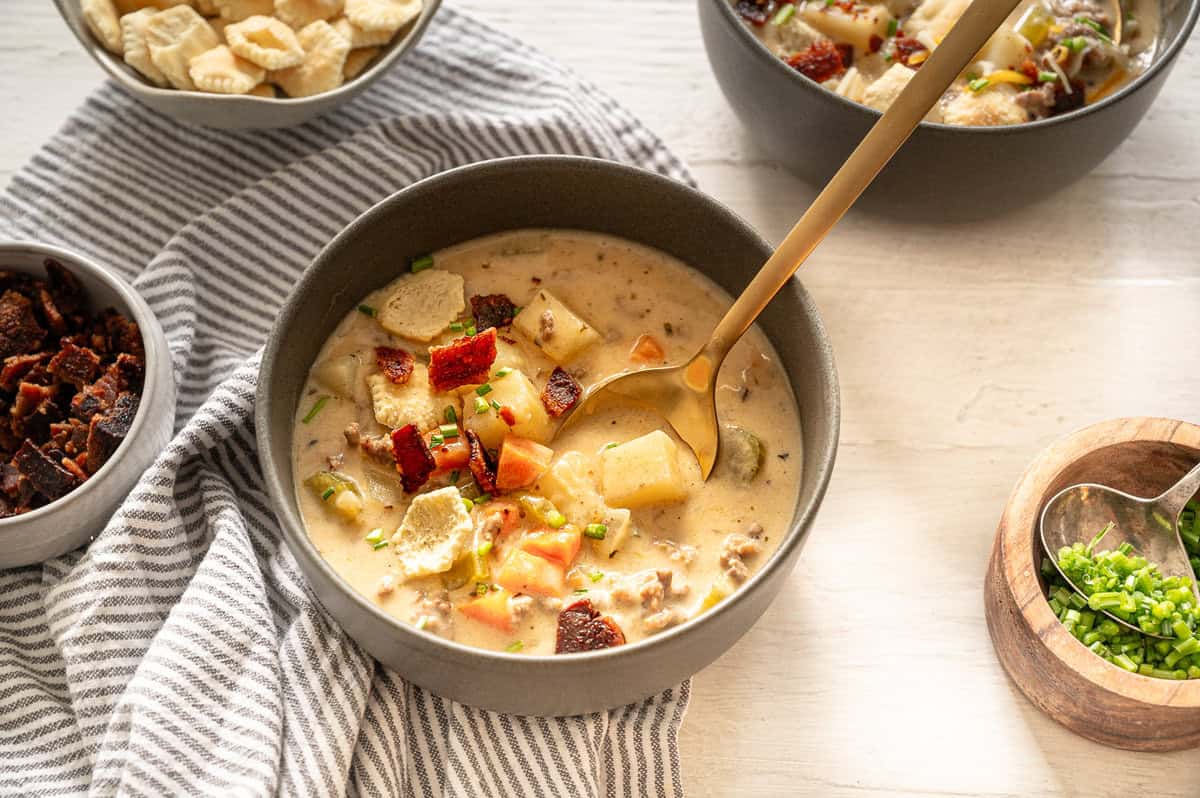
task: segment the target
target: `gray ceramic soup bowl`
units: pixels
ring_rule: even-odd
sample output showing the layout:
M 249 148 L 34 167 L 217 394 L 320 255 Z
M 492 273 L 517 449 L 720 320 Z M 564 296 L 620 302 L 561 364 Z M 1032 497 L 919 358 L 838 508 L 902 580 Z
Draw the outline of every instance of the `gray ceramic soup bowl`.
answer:
M 678 683 L 714 660 L 748 630 L 778 592 L 797 559 L 831 475 L 839 428 L 839 393 L 829 341 L 813 303 L 799 282 L 792 281 L 759 320 L 789 372 L 803 428 L 803 472 L 791 527 L 776 553 L 738 593 L 701 617 L 640 642 L 603 651 L 561 656 L 533 656 L 487 651 L 450 642 L 393 619 L 339 577 L 310 542 L 297 506 L 291 460 L 293 419 L 309 367 L 335 326 L 365 295 L 392 280 L 404 267 L 406 257 L 493 233 L 520 228 L 572 228 L 614 235 L 666 251 L 706 274 L 733 294 L 740 290 L 769 254 L 772 248 L 735 215 L 705 195 L 667 178 L 613 162 L 571 157 L 541 156 L 503 159 L 459 168 L 417 183 L 375 206 L 338 235 L 317 257 L 282 308 L 264 353 L 257 396 L 256 427 L 266 483 L 286 540 L 320 600 L 351 636 L 385 665 L 427 689 L 465 703 L 517 714 L 562 715 L 595 711 L 628 703 Z
M 57 9 L 83 48 L 115 82 L 143 104 L 158 112 L 185 123 L 230 130 L 277 128 L 298 125 L 331 111 L 356 97 L 415 46 L 436 14 L 442 0 L 425 0 L 421 15 L 389 43 L 366 70 L 334 90 L 308 97 L 294 98 L 281 97 L 267 98 L 244 95 L 226 95 L 195 91 L 186 91 L 155 86 L 126 64 L 123 59 L 104 48 L 91 33 L 80 12 L 80 0 L 54 0 Z
M 172 435 L 176 396 L 171 355 L 164 333 L 146 302 L 127 283 L 91 260 L 57 247 L 28 241 L 0 242 L 0 269 L 45 276 L 43 264 L 48 257 L 58 261 L 78 278 L 86 290 L 92 311 L 113 307 L 138 324 L 146 353 L 146 371 L 142 397 L 131 430 L 109 461 L 81 486 L 52 503 L 22 515 L 0 519 L 0 569 L 33 564 L 65 553 L 86 544 L 106 523 L 146 469 L 169 442 Z
M 924 122 L 868 190 L 859 204 L 882 214 L 933 221 L 983 218 L 1035 201 L 1087 174 L 1128 136 L 1145 114 L 1169 74 L 1200 13 L 1200 0 L 1168 1 L 1164 9 L 1162 39 L 1154 61 L 1147 71 L 1118 91 L 1092 105 L 1042 121 L 1003 127 L 966 127 Z M 801 75 L 768 50 L 746 26 L 727 0 L 697 0 L 703 37 L 711 67 L 726 98 L 754 139 L 769 153 L 810 183 L 821 185 L 828 180 L 879 117 L 879 112 L 840 96 Z

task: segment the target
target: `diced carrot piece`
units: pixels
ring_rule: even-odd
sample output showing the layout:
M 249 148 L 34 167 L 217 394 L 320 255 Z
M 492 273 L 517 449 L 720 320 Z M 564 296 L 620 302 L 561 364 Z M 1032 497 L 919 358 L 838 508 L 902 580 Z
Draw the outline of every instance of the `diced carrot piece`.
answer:
M 553 450 L 534 441 L 510 435 L 505 438 L 500 452 L 496 480 L 497 488 L 501 490 L 516 490 L 532 484 L 549 467 L 553 454 Z
M 442 474 L 457 469 L 464 469 L 468 466 L 469 449 L 465 439 L 461 436 L 450 440 L 436 447 L 430 442 L 429 447 L 434 459 L 436 467 L 435 473 Z M 431 441 L 432 437 L 439 433 L 436 429 L 428 434 L 427 441 Z
M 510 553 L 498 572 L 496 578 L 497 583 L 511 592 L 548 596 L 561 596 L 565 589 L 564 566 L 518 548 Z
M 637 338 L 629 356 L 631 361 L 644 364 L 662 364 L 665 359 L 665 351 L 656 339 L 652 335 L 644 334 Z
M 547 530 L 535 532 L 522 538 L 519 544 L 521 549 L 566 567 L 571 565 L 578 553 L 581 546 L 582 534 L 579 529 L 564 529 L 560 530 Z
M 502 589 L 492 589 L 486 594 L 471 599 L 459 606 L 459 610 L 465 615 L 471 618 L 504 631 L 512 631 L 512 616 L 509 604 L 510 592 Z

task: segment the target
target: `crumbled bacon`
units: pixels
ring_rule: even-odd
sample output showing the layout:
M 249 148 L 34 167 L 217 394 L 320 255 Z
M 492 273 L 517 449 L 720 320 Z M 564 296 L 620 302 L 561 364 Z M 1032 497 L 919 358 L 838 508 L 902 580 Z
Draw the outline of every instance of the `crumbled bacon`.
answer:
M 916 54 L 923 52 L 927 52 L 927 48 L 920 42 L 917 39 L 905 36 L 902 32 L 898 32 L 894 40 L 893 46 L 895 60 L 904 65 L 910 66 L 910 61 Z M 915 67 L 920 65 L 923 61 L 919 61 L 911 66 Z
M 401 385 L 407 383 L 413 371 L 415 362 L 412 354 L 400 348 L 382 347 L 376 347 L 375 352 L 377 364 L 386 378 L 394 384 Z
M 472 313 L 477 331 L 489 328 L 501 328 L 511 325 L 517 311 L 517 307 L 505 294 L 493 294 L 489 295 L 475 295 L 470 298 Z
M 735 7 L 738 14 L 747 21 L 756 26 L 763 26 L 775 13 L 777 4 L 775 0 L 737 0 Z
M 572 408 L 578 401 L 582 394 L 582 387 L 576 379 L 561 367 L 555 367 L 541 393 L 541 400 L 547 411 L 553 417 L 559 417 Z
M 112 309 L 90 315 L 81 282 L 59 263 L 47 259 L 45 280 L 23 272 L 0 271 L 0 414 L 0 517 L 23 513 L 53 501 L 88 479 L 109 459 L 129 433 L 137 410 L 145 372 L 144 347 L 138 326 Z
M 435 391 L 444 392 L 466 385 L 483 383 L 487 381 L 491 367 L 495 360 L 497 332 L 493 327 L 472 336 L 462 337 L 444 346 L 430 347 L 429 379 Z
M 396 466 L 401 475 L 402 486 L 406 492 L 413 493 L 424 485 L 436 468 L 435 460 L 418 428 L 411 423 L 391 432 L 392 451 Z
M 625 636 L 613 619 L 598 612 L 588 599 L 581 599 L 564 608 L 559 614 L 557 628 L 555 654 L 583 652 L 604 649 L 625 643 Z
M 468 441 L 469 451 L 468 465 L 477 485 L 484 493 L 493 494 L 497 492 L 496 479 L 496 463 L 490 452 L 485 448 L 477 435 L 470 430 L 466 430 L 465 435 Z
M 821 83 L 844 73 L 847 67 L 844 52 L 836 45 L 828 39 L 820 39 L 804 50 L 793 55 L 787 59 L 787 63 L 802 74 L 816 82 Z

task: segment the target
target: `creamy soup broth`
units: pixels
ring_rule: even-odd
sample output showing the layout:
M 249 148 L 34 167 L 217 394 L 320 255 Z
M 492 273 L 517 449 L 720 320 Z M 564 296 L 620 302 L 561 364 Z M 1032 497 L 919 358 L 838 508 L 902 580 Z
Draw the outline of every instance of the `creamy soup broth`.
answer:
M 492 587 L 499 567 L 524 535 L 540 524 L 504 491 L 468 511 L 477 534 L 469 545 L 486 548 L 487 577 L 457 585 L 443 573 L 406 578 L 397 545 L 378 544 L 397 533 L 414 496 L 403 491 L 395 466 L 348 442 L 346 429 L 356 423 L 362 439 L 388 433 L 375 414 L 368 379 L 379 371 L 373 352 L 380 345 L 413 351 L 420 371 L 428 346 L 387 332 L 377 319 L 360 310 L 348 314 L 324 346 L 305 387 L 296 415 L 294 460 L 300 506 L 312 543 L 350 585 L 396 618 L 443 637 L 482 648 L 544 654 L 555 652 L 560 609 L 582 599 L 617 625 L 628 643 L 686 620 L 729 594 L 768 559 L 786 532 L 793 514 L 802 459 L 799 427 L 789 383 L 771 346 L 756 328 L 734 348 L 719 377 L 718 408 L 722 423 L 742 428 L 762 442 L 755 476 L 747 481 L 744 441 L 723 439 L 723 454 L 710 481 L 702 482 L 696 460 L 660 417 L 630 406 L 607 405 L 549 442 L 555 464 L 569 453 L 582 466 L 589 491 L 599 491 L 607 448 L 664 429 L 675 443 L 684 499 L 630 508 L 631 531 L 614 554 L 611 541 L 584 537 L 577 556 L 564 566 L 565 578 L 561 595 L 528 595 L 508 590 L 512 623 L 509 629 L 468 616 L 461 608 Z M 562 365 L 584 385 L 637 365 L 630 356 L 640 336 L 651 336 L 663 351 L 660 360 L 679 361 L 697 350 L 731 301 L 713 282 L 663 253 L 616 238 L 574 231 L 520 231 L 467 242 L 433 254 L 434 269 L 462 276 L 466 295 L 505 294 L 517 305 L 530 305 L 539 292 L 549 291 L 596 330 L 600 339 Z M 556 364 L 532 339 L 514 327 L 501 328 L 498 357 L 492 369 L 517 368 L 541 391 Z M 344 517 L 305 478 L 330 467 L 357 483 L 363 506 L 355 518 Z M 322 365 L 342 357 L 359 364 L 345 396 L 321 379 Z M 496 508 L 516 505 L 524 516 L 512 531 L 482 530 Z M 454 484 L 467 497 L 479 494 L 465 465 Z M 391 285 L 363 299 L 364 309 L 384 307 Z M 571 529 L 585 526 L 600 516 L 572 518 L 573 502 L 562 508 Z M 435 475 L 417 494 L 450 486 L 449 475 Z M 456 415 L 462 420 L 478 396 L 467 387 Z M 449 342 L 464 333 L 449 330 L 434 337 L 433 345 Z M 516 495 L 539 495 L 541 479 Z M 471 324 L 469 304 L 455 324 Z M 315 416 L 311 409 L 328 396 Z

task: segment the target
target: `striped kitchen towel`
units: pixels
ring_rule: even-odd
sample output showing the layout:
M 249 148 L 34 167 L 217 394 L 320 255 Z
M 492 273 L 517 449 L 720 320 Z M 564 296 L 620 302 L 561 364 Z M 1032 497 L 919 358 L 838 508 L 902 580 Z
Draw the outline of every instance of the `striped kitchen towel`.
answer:
M 176 436 L 112 520 L 98 519 L 92 546 L 38 566 L 0 573 L 0 796 L 107 795 L 154 796 L 682 796 L 677 734 L 689 697 L 686 684 L 636 705 L 606 713 L 563 719 L 513 717 L 481 711 L 431 695 L 381 667 L 346 637 L 315 601 L 281 539 L 259 476 L 251 418 L 259 354 L 279 303 L 320 248 L 357 214 L 404 185 L 462 163 L 521 153 L 573 153 L 622 160 L 688 181 L 684 166 L 615 102 L 546 57 L 454 10 L 444 8 L 419 48 L 374 87 L 336 114 L 295 130 L 235 133 L 186 128 L 147 110 L 109 85 L 97 91 L 17 176 L 0 203 L 0 236 L 38 239 L 81 251 L 130 279 L 154 308 L 169 336 L 180 392 Z

